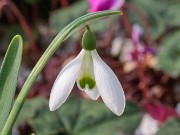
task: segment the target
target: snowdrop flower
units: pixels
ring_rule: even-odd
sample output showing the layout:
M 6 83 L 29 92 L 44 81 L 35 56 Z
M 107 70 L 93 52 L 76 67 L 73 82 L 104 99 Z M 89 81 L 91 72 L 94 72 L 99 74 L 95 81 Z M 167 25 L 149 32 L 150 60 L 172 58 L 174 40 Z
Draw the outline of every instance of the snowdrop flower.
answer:
M 94 34 L 87 25 L 87 31 L 84 33 L 82 41 L 83 47 L 82 51 L 80 52 L 78 56 L 64 67 L 57 77 L 53 86 L 50 96 L 49 106 L 51 111 L 53 111 L 60 107 L 66 100 L 74 86 L 75 82 L 77 83 L 78 88 L 86 93 L 92 100 L 96 100 L 101 96 L 104 102 L 109 109 L 117 115 L 121 115 L 123 113 L 125 106 L 125 98 L 123 90 L 119 81 L 115 74 L 113 72 L 105 62 L 101 59 L 96 50 L 96 40 Z
M 122 6 L 125 2 L 125 0 L 88 0 L 90 5 L 90 12 L 93 12 L 107 10 L 119 10 L 120 6 L 121 8 Z

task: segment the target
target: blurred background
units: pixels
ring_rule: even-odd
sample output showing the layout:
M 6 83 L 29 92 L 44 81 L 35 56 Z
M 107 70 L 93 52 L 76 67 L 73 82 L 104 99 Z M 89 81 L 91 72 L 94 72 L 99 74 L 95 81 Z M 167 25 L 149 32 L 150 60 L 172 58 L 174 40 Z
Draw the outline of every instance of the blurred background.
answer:
M 87 13 L 105 10 L 122 10 L 123 16 L 114 16 L 95 21 L 90 24 L 91 29 L 94 31 L 97 39 L 97 50 L 102 58 L 113 70 L 120 81 L 125 92 L 127 101 L 125 111 L 123 115 L 119 117 L 113 114 L 104 104 L 99 98 L 98 101 L 92 101 L 81 91 L 75 86 L 71 95 L 61 108 L 53 112 L 49 112 L 48 99 L 52 86 L 57 75 L 64 65 L 75 57 L 81 51 L 81 40 L 84 29 L 78 31 L 64 42 L 52 57 L 44 69 L 29 93 L 28 98 L 21 112 L 13 130 L 13 135 L 29 135 L 33 133 L 40 135 L 179 135 L 180 133 L 180 70 L 180 0 L 99 0 L 0 0 L 0 64 L 1 64 L 9 43 L 14 35 L 19 34 L 23 37 L 24 42 L 23 59 L 18 82 L 17 95 L 29 74 L 41 55 L 61 29 L 75 19 Z

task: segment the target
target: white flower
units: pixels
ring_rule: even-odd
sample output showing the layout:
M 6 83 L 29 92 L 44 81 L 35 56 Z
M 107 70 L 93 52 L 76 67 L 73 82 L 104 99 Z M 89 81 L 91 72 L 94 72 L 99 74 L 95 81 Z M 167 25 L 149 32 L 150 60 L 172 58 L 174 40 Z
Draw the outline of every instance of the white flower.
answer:
M 61 106 L 66 100 L 70 93 L 75 83 L 76 82 L 79 89 L 85 91 L 88 96 L 93 100 L 96 100 L 101 96 L 104 102 L 109 109 L 117 115 L 121 115 L 123 113 L 125 106 L 125 98 L 123 90 L 119 81 L 115 74 L 113 72 L 105 62 L 101 59 L 96 50 L 97 49 L 90 50 L 82 49 L 82 50 L 78 56 L 64 67 L 56 79 L 51 92 L 50 97 L 49 106 L 51 111 L 55 110 Z
M 82 49 L 82 50 L 79 55 L 62 69 L 62 70 L 59 74 L 55 82 L 50 95 L 50 101 L 49 106 L 51 111 L 55 110 L 61 106 L 65 101 L 69 95 L 76 81 L 78 86 L 79 90 L 84 90 L 89 96 L 92 100 L 97 100 L 99 96 L 101 96 L 106 105 L 110 108 L 109 109 L 117 115 L 121 115 L 123 113 L 125 105 L 125 98 L 123 90 L 119 81 L 111 69 L 102 60 L 98 55 L 96 50 L 89 51 Z

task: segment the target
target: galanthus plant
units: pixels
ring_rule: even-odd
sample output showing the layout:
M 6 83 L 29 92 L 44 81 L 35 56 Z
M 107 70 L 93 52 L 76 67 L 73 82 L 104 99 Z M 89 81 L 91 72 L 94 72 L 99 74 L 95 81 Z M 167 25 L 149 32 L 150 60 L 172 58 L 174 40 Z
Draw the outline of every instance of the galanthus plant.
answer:
M 117 115 L 121 115 L 123 113 L 125 105 L 125 99 L 123 90 L 120 83 L 118 79 L 113 72 L 105 62 L 101 59 L 96 50 L 96 40 L 94 34 L 90 29 L 88 25 L 87 27 L 87 31 L 84 33 L 82 41 L 83 48 L 82 50 L 77 57 L 65 66 L 59 74 L 55 82 L 51 92 L 49 106 L 52 111 L 57 109 L 58 108 L 64 103 L 71 91 L 75 82 L 77 82 L 77 85 L 79 89 L 86 92 L 89 97 L 93 100 L 96 100 L 101 96 L 103 100 L 109 109 Z
M 67 98 L 74 85 L 75 81 L 77 82 L 79 89 L 84 91 L 95 101 L 100 95 L 105 103 L 115 114 L 120 115 L 123 113 L 125 102 L 124 94 L 121 86 L 117 78 L 110 68 L 103 62 L 97 53 L 95 45 L 95 39 L 94 35 L 89 28 L 84 35 L 83 40 L 83 48 L 79 55 L 62 70 L 56 80 L 51 92 L 50 101 L 50 109 L 53 110 L 57 109 Z M 9 46 L 8 50 L 6 54 L 0 70 L 0 131 L 1 135 L 7 135 L 11 134 L 12 129 L 15 122 L 22 108 L 26 98 L 30 90 L 36 79 L 41 72 L 44 67 L 53 54 L 61 44 L 65 40 L 73 33 L 84 26 L 90 21 L 100 18 L 121 13 L 118 11 L 104 11 L 102 12 L 98 12 L 85 15 L 75 20 L 65 27 L 60 32 L 51 43 L 39 60 L 28 77 L 14 103 L 12 102 L 13 100 L 17 84 L 18 73 L 21 62 L 22 56 L 22 38 L 18 35 L 14 37 Z

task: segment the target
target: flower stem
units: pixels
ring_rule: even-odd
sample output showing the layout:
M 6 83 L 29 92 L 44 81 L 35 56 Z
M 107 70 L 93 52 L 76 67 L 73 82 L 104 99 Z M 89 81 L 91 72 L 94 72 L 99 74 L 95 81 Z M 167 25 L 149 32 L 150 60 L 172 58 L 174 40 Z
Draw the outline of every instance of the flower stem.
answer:
M 87 25 L 86 24 L 86 29 L 89 31 L 91 31 L 89 26 Z

